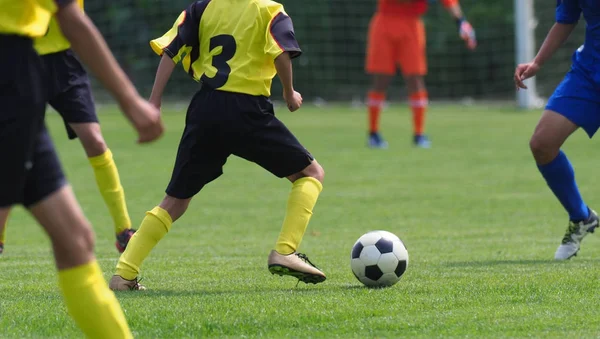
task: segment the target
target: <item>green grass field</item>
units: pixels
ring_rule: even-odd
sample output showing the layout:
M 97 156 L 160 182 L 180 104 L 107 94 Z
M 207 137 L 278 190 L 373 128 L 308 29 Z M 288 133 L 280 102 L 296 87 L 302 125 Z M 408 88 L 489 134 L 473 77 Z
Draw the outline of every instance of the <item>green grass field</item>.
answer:
M 528 149 L 528 140 L 540 113 L 518 112 L 508 108 L 473 106 L 431 106 L 429 128 L 434 147 L 427 151 L 412 148 L 410 118 L 405 106 L 388 108 L 383 117 L 383 130 L 391 149 L 376 151 L 365 148 L 364 110 L 340 108 L 306 108 L 294 114 L 280 110 L 279 115 L 326 169 L 325 187 L 300 249 L 329 275 L 323 285 L 297 285 L 294 279 L 269 275 L 265 262 L 280 229 L 290 184 L 275 178 L 257 166 L 232 157 L 220 179 L 206 187 L 146 261 L 141 275 L 149 291 L 117 294 L 136 338 L 227 337 L 341 337 L 345 338 L 402 337 L 597 337 L 600 333 L 599 283 L 600 239 L 596 234 L 586 239 L 578 256 L 569 262 L 553 262 L 553 254 L 564 233 L 568 218 L 538 173 Z M 22 209 L 17 209 L 10 218 L 5 253 L 0 259 L 0 337 L 78 337 L 82 336 L 66 313 L 59 294 L 50 245 L 44 233 Z M 164 118 L 168 131 L 162 140 L 150 146 L 136 146 L 133 132 L 117 112 L 106 107 L 100 111 L 103 131 L 119 167 L 133 223 L 137 226 L 146 212 L 160 201 L 169 178 L 184 120 L 184 107 L 165 111 Z M 50 114 L 48 122 L 68 176 L 97 235 L 96 253 L 107 280 L 112 275 L 118 255 L 114 247 L 111 220 L 96 188 L 92 172 L 78 142 L 68 142 L 57 114 Z M 390 230 L 405 241 L 411 261 L 402 280 L 392 288 L 375 290 L 363 288 L 350 272 L 350 249 L 360 235 L 374 229 Z M 598 145 L 580 131 L 564 147 L 576 169 L 582 192 L 591 207 L 600 206 Z

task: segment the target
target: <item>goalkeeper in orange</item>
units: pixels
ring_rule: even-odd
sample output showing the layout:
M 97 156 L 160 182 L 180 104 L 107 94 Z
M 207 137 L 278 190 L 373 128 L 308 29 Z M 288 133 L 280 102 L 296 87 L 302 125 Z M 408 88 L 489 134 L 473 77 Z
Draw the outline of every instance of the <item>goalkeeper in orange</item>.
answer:
M 374 148 L 387 148 L 387 143 L 382 137 L 379 131 L 379 123 L 380 113 L 384 104 L 387 90 L 398 69 L 400 69 L 408 89 L 410 106 L 413 113 L 414 145 L 423 148 L 430 148 L 430 142 L 425 133 L 425 116 L 428 103 L 428 96 L 424 80 L 427 71 L 426 48 L 426 37 L 424 25 L 421 17 L 427 10 L 428 0 L 379 0 L 377 9 L 370 23 L 368 35 L 365 71 L 372 76 L 372 86 L 368 93 L 367 100 L 369 116 L 369 131 L 368 146 Z M 459 35 L 465 42 L 469 49 L 475 49 L 477 44 L 473 28 L 465 18 L 457 0 L 440 0 L 444 6 L 456 21 Z

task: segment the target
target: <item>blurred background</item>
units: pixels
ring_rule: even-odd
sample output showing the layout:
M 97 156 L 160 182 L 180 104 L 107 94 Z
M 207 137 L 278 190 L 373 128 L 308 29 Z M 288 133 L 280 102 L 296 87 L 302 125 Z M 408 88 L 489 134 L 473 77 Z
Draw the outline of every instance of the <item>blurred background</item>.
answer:
M 431 100 L 514 100 L 515 94 L 512 79 L 515 63 L 515 0 L 484 1 L 474 0 L 462 0 L 461 4 L 468 20 L 474 25 L 480 45 L 475 52 L 468 51 L 458 37 L 456 25 L 440 4 L 433 2 L 424 18 L 426 22 L 429 71 L 427 82 Z M 305 97 L 313 100 L 362 102 L 369 81 L 363 72 L 367 27 L 376 5 L 376 0 L 282 0 L 286 10 L 293 20 L 297 38 L 304 52 L 303 56 L 295 61 L 295 84 Z M 148 41 L 163 34 L 170 28 L 180 12 L 189 4 L 190 0 L 122 0 L 118 1 L 90 1 L 86 3 L 86 10 L 104 34 L 117 57 L 135 83 L 145 95 L 150 92 L 158 59 L 149 48 Z M 538 93 L 541 97 L 548 97 L 569 66 L 571 53 L 582 43 L 584 26 L 580 25 L 565 47 L 547 64 L 537 79 Z M 533 21 L 528 23 L 534 30 L 536 52 L 554 21 L 555 1 L 534 0 Z M 183 72 L 176 72 L 167 91 L 172 100 L 187 99 L 199 86 Z M 398 76 L 389 95 L 389 100 L 404 100 L 406 93 Z M 273 93 L 276 97 L 280 95 L 279 83 L 275 80 Z M 98 97 L 103 93 L 96 91 Z

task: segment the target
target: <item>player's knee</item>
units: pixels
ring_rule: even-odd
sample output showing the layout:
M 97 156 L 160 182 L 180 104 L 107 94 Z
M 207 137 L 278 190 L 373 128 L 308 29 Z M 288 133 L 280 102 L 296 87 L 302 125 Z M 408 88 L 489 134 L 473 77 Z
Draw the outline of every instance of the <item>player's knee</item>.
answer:
M 106 152 L 107 146 L 105 141 L 101 134 L 92 134 L 89 139 L 84 142 L 84 146 L 86 153 L 89 157 L 92 157 L 100 155 Z
M 405 80 L 407 88 L 410 94 L 415 93 L 423 91 L 426 89 L 424 79 L 422 76 L 405 76 Z
M 86 222 L 85 223 L 71 226 L 69 232 L 69 236 L 58 239 L 52 239 L 53 245 L 58 266 L 65 268 L 74 267 L 89 261 L 93 257 L 95 241 L 93 232 L 90 224 Z
M 546 138 L 540 136 L 535 133 L 530 140 L 529 144 L 531 152 L 538 163 L 545 163 L 551 161 L 554 155 L 558 152 L 558 148 L 554 146 L 552 142 L 551 142 Z
M 94 233 L 92 230 L 91 225 L 87 224 L 81 228 L 79 235 L 78 244 L 79 250 L 85 253 L 93 253 L 95 244 L 95 240 Z
M 88 157 L 93 157 L 101 155 L 107 150 L 107 146 L 102 134 L 99 124 L 95 123 L 86 123 L 84 124 L 73 124 L 70 126 L 74 129 L 82 144 Z
M 385 93 L 387 90 L 393 78 L 393 76 L 381 74 L 374 74 L 373 77 L 372 87 L 371 89 L 377 92 Z
M 94 234 L 92 228 L 88 222 L 73 228 L 71 235 L 73 249 L 78 253 L 84 253 L 86 254 L 93 253 L 95 243 Z
M 320 182 L 322 183 L 324 179 L 325 173 L 325 172 L 323 168 L 320 164 L 315 161 L 302 172 L 305 176 L 314 178 Z

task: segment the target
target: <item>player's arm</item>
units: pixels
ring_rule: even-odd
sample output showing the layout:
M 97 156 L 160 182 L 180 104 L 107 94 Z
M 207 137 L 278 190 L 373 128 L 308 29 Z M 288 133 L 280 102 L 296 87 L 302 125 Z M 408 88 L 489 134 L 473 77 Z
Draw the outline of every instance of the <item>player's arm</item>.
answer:
M 466 19 L 463 12 L 458 0 L 442 0 L 441 2 L 452 17 L 456 21 L 461 39 L 463 39 L 469 49 L 476 49 L 477 43 L 475 32 L 471 25 Z
M 563 45 L 575 28 L 578 22 L 581 12 L 577 2 L 572 0 L 563 0 L 558 5 L 556 11 L 556 22 L 551 28 L 537 54 L 531 62 L 518 65 L 514 75 L 514 79 L 517 90 L 527 88 L 523 81 L 534 76 L 546 61 L 550 59 L 559 48 Z
M 202 13 L 209 1 L 202 1 L 193 3 L 181 13 L 169 31 L 159 38 L 150 41 L 150 46 L 156 54 L 161 55 L 161 59 L 157 70 L 151 95 L 149 100 L 155 107 L 160 108 L 164 91 L 176 64 L 182 59 L 183 55 L 189 53 L 195 48 L 199 48 L 199 44 L 198 29 Z
M 160 109 L 163 95 L 164 91 L 176 64 L 175 64 L 170 56 L 165 53 L 161 58 L 156 74 L 151 94 L 149 100 L 151 104 Z
M 56 14 L 57 19 L 64 35 L 71 43 L 73 49 L 94 74 L 112 94 L 118 102 L 124 113 L 137 130 L 139 135 L 138 142 L 144 143 L 155 140 L 161 136 L 163 128 L 158 111 L 141 98 L 133 85 L 115 60 L 104 39 L 90 19 L 83 13 L 75 1 L 59 1 L 60 8 Z
M 302 104 L 303 100 L 301 94 L 295 91 L 293 85 L 293 76 L 292 65 L 290 56 L 289 52 L 284 52 L 278 56 L 275 60 L 275 64 L 276 70 L 281 82 L 283 89 L 283 96 L 289 110 L 293 112 L 300 108 Z
M 577 24 L 569 24 L 555 23 L 549 32 L 533 61 L 536 64 L 541 67 L 546 61 L 550 59 L 553 54 L 561 47 L 568 38 L 575 28 Z
M 291 59 L 300 56 L 302 52 L 296 39 L 291 19 L 285 12 L 281 11 L 273 16 L 268 26 L 267 38 L 267 43 L 265 47 L 265 53 L 273 57 L 276 70 L 283 87 L 283 95 L 289 110 L 293 112 L 301 106 L 302 102 L 302 96 L 294 90 L 293 83 L 293 75 Z

